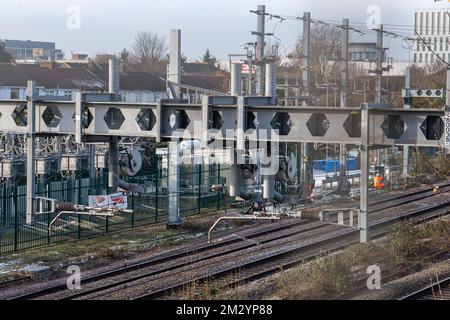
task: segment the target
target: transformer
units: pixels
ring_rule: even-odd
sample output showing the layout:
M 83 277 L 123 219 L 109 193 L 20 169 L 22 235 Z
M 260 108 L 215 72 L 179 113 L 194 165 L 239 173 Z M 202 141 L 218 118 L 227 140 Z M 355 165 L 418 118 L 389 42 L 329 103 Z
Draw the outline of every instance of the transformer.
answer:
M 97 152 L 95 155 L 95 168 L 98 169 L 106 169 L 107 167 L 107 162 L 108 156 L 106 152 Z
M 0 178 L 6 178 L 6 179 L 20 176 L 24 176 L 26 171 L 25 168 L 25 163 L 24 159 L 17 158 L 13 158 L 11 159 L 2 159 L 0 162 Z
M 58 157 L 54 155 L 50 156 L 46 156 L 42 157 L 36 159 L 36 174 L 41 175 L 48 175 L 52 173 L 52 172 L 56 172 L 59 171 L 59 164 Z
M 60 170 L 63 172 L 71 172 L 80 171 L 88 168 L 88 160 L 86 155 L 80 154 L 63 154 L 61 157 L 61 162 Z

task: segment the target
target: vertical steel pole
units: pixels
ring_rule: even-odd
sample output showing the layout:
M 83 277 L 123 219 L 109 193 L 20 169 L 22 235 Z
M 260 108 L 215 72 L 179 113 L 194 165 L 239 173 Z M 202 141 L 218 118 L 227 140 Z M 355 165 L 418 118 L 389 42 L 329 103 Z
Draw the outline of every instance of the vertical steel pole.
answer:
M 120 67 L 118 62 L 116 58 L 114 57 L 111 59 L 109 59 L 109 93 L 116 95 L 115 101 L 119 99 L 117 98 L 120 93 Z
M 311 12 L 304 12 L 303 19 L 303 34 L 302 57 L 303 62 L 302 65 L 303 68 L 302 73 L 303 95 L 306 97 L 310 97 L 310 40 L 311 18 Z M 303 159 L 304 179 L 304 194 L 305 200 L 308 195 L 310 190 L 313 186 L 313 168 L 312 164 L 313 158 L 313 144 L 309 143 L 303 143 L 303 154 L 302 161 Z M 307 106 L 308 104 L 306 100 L 303 100 L 303 106 Z
M 368 154 L 369 148 L 369 112 L 367 104 L 363 104 L 361 114 L 361 136 L 362 140 L 360 157 L 361 155 L 360 164 L 361 169 L 360 178 L 360 213 L 359 217 L 360 233 L 360 243 L 368 243 L 368 200 L 369 168 L 368 164 L 369 158 Z
M 347 107 L 347 103 L 349 90 L 349 78 L 348 71 L 349 65 L 348 67 L 349 61 L 349 51 L 348 47 L 349 41 L 349 19 L 343 19 L 342 33 L 341 38 L 341 67 L 342 89 L 340 99 L 341 107 Z
M 248 90 L 247 95 L 250 96 L 253 94 L 253 55 L 252 51 L 248 51 L 247 56 L 248 66 L 249 70 L 248 79 Z
M 349 19 L 343 19 L 342 34 L 341 41 L 342 39 L 341 48 L 341 69 L 342 87 L 340 103 L 341 108 L 347 107 L 349 88 L 349 52 L 348 46 L 349 44 Z M 342 178 L 346 173 L 346 159 L 345 155 L 346 151 L 345 148 L 345 144 L 340 144 L 340 173 Z
M 108 180 L 109 192 L 117 192 L 119 184 L 119 173 L 120 169 L 119 162 L 119 146 L 118 142 L 117 137 L 111 137 L 109 144 L 109 149 Z
M 308 97 L 310 94 L 309 81 L 310 61 L 309 57 L 310 53 L 310 34 L 311 12 L 304 12 L 303 19 L 303 29 L 302 52 L 302 61 L 303 59 L 302 66 L 303 69 L 302 72 L 303 96 Z M 306 101 L 303 101 L 303 106 L 307 105 Z
M 274 105 L 276 104 L 277 98 L 276 88 L 277 84 L 277 66 L 273 63 L 269 63 L 271 64 L 266 64 L 266 68 L 265 91 L 265 95 L 269 97 L 271 97 L 271 104 Z
M 169 154 L 168 159 L 168 172 L 169 202 L 169 210 L 168 221 L 167 223 L 168 227 L 180 225 L 181 221 L 180 212 L 179 202 L 180 190 L 180 163 L 179 158 L 180 154 L 178 140 L 169 142 L 168 150 Z
M 181 98 L 181 91 L 179 86 L 181 83 L 181 74 L 180 70 L 181 66 L 181 29 L 175 29 L 170 31 L 170 62 L 167 69 L 167 93 L 170 98 L 176 99 Z
M 230 94 L 233 96 L 238 96 L 242 95 L 242 78 L 241 65 L 239 64 L 233 63 L 231 66 L 231 82 Z
M 256 61 L 257 65 L 256 66 L 257 78 L 256 91 L 256 95 L 260 96 L 264 96 L 264 85 L 263 87 L 264 79 L 264 58 L 265 36 L 265 5 L 258 5 L 257 10 L 257 19 L 256 42 Z
M 409 177 L 408 169 L 409 161 L 409 148 L 406 144 L 403 148 L 403 164 L 402 177 L 405 178 Z M 406 69 L 405 76 L 405 88 L 407 92 L 411 87 L 411 67 L 407 67 Z M 410 109 L 411 107 L 411 98 L 407 97 L 405 99 L 404 108 L 406 109 Z
M 119 185 L 119 176 L 120 172 L 119 161 L 119 146 L 117 137 L 110 137 L 109 148 L 109 164 L 108 185 L 111 192 L 117 192 Z M 115 58 L 109 60 L 109 93 L 114 95 L 114 100 L 118 100 L 119 91 L 120 89 L 119 78 L 119 74 L 117 71 L 117 61 Z
M 376 54 L 376 92 L 375 103 L 382 103 L 383 99 L 382 98 L 382 85 L 383 63 L 383 25 L 380 25 L 377 31 Z M 380 148 L 376 150 L 377 159 L 377 163 L 381 165 L 381 153 Z
M 377 31 L 376 55 L 376 98 L 375 102 L 377 103 L 381 103 L 382 101 L 382 83 L 381 85 L 383 70 L 383 25 L 380 25 L 378 30 Z
M 33 220 L 34 209 L 35 187 L 35 120 L 36 116 L 35 103 L 34 99 L 36 94 L 35 89 L 35 81 L 28 81 L 27 88 L 27 125 L 28 129 L 27 136 L 27 195 L 26 218 L 26 224 L 31 224 Z

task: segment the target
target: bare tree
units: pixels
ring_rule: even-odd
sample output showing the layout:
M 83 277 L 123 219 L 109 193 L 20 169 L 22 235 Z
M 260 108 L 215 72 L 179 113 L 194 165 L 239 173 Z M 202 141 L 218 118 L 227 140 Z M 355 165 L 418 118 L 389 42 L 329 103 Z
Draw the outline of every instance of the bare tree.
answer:
M 337 82 L 340 78 L 339 68 L 340 46 L 341 45 L 340 38 L 341 34 L 340 30 L 328 25 L 316 25 L 311 28 L 310 49 L 310 76 L 316 83 L 321 84 L 332 81 Z M 303 44 L 301 36 L 298 41 L 298 56 L 301 56 Z
M 133 62 L 138 70 L 151 73 L 160 73 L 164 72 L 166 52 L 168 48 L 166 45 L 164 37 L 162 37 L 155 33 L 149 32 L 139 32 L 136 36 L 132 51 L 131 57 Z

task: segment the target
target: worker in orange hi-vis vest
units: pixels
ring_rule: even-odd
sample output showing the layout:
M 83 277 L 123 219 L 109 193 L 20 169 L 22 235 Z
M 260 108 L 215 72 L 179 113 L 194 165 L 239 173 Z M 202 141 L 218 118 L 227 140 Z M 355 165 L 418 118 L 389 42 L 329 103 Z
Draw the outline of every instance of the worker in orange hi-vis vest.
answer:
M 376 190 L 380 190 L 384 188 L 385 186 L 384 182 L 384 178 L 379 174 L 376 174 L 375 178 L 374 176 L 374 186 Z

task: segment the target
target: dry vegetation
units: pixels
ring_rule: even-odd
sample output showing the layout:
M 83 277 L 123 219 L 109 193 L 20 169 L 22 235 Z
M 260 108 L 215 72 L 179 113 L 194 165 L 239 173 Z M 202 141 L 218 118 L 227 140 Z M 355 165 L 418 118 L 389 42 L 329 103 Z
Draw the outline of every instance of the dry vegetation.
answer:
M 411 221 L 402 222 L 395 225 L 392 233 L 381 241 L 367 245 L 355 245 L 337 253 L 329 254 L 323 253 L 320 258 L 290 270 L 281 273 L 271 278 L 238 288 L 226 291 L 222 290 L 219 295 L 208 295 L 215 298 L 228 299 L 275 299 L 294 300 L 317 299 L 338 299 L 345 294 L 364 286 L 368 276 L 366 272 L 368 266 L 377 264 L 381 269 L 382 277 L 389 277 L 389 281 L 427 268 L 436 261 L 430 260 L 430 256 L 438 252 L 447 252 L 450 248 L 450 220 L 440 219 L 426 224 L 416 225 Z

